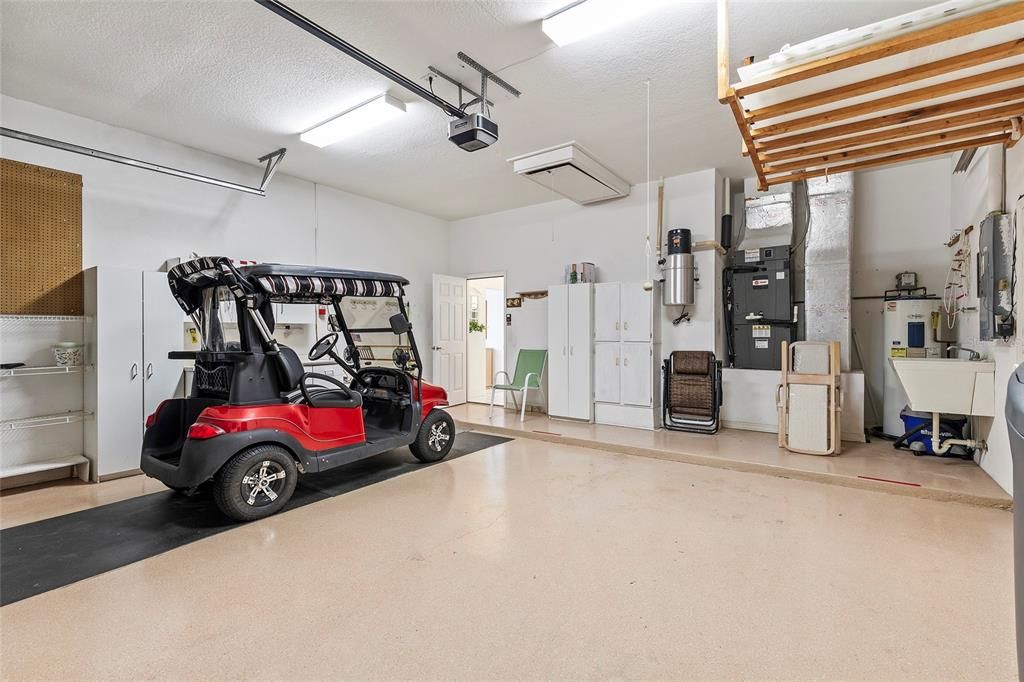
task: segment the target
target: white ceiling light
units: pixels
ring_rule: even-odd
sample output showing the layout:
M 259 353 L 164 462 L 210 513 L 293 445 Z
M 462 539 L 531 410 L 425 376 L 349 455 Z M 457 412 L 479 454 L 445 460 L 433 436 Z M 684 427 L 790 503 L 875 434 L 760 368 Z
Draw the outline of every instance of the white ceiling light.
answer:
M 336 117 L 301 134 L 299 140 L 322 148 L 379 125 L 398 116 L 406 111 L 405 103 L 387 94 L 383 94 L 350 109 Z
M 590 36 L 678 0 L 579 0 L 542 20 L 542 29 L 555 44 L 561 47 Z

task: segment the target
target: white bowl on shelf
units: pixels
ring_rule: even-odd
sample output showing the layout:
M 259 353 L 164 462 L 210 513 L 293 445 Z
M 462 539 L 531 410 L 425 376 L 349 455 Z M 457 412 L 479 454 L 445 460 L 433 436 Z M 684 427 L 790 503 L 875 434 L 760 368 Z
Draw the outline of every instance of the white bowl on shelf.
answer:
M 80 366 L 83 364 L 84 356 L 84 344 L 73 342 L 61 342 L 54 345 L 52 348 L 56 365 L 61 367 Z

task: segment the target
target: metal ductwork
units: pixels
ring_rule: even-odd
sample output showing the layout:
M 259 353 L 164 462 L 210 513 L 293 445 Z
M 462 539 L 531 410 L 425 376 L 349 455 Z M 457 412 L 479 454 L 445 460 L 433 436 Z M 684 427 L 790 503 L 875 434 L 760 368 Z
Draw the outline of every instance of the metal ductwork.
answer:
M 853 174 L 849 172 L 808 180 L 806 190 L 809 219 L 805 240 L 804 257 L 805 294 L 804 301 L 805 338 L 809 341 L 840 341 L 841 367 L 844 372 L 850 370 L 851 326 L 851 268 L 850 261 L 853 214 Z

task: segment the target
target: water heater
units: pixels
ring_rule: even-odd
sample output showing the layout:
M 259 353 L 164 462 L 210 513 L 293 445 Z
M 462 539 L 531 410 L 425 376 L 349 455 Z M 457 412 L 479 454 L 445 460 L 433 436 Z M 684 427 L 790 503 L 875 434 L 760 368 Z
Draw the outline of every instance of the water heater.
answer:
M 666 254 L 662 265 L 664 278 L 663 293 L 663 304 L 667 306 L 679 306 L 692 305 L 694 301 L 694 258 L 692 253 L 691 230 L 678 228 L 669 230 Z
M 883 368 L 884 383 L 883 402 L 883 433 L 896 437 L 904 433 L 904 425 L 900 414 L 909 401 L 889 358 L 936 358 L 942 356 L 942 343 L 936 340 L 933 328 L 933 315 L 938 316 L 941 306 L 940 299 L 928 297 L 898 296 L 884 301 L 883 328 L 883 346 L 885 357 Z

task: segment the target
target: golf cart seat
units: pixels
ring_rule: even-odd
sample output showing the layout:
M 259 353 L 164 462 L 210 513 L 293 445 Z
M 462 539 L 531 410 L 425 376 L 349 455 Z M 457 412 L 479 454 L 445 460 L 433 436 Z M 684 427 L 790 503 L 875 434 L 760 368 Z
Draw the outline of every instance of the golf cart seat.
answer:
M 300 383 L 305 372 L 305 369 L 297 353 L 289 347 L 282 344 L 279 345 L 280 367 L 279 375 L 282 383 L 279 390 L 283 394 L 291 393 L 299 389 Z

